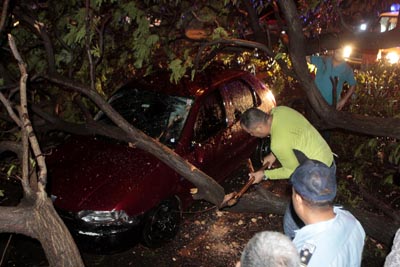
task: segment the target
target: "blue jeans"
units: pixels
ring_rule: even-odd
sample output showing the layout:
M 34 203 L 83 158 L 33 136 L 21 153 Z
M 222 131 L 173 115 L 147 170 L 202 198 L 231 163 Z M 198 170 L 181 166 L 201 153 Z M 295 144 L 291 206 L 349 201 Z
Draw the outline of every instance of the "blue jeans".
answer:
M 289 238 L 294 239 L 295 235 L 295 230 L 299 230 L 301 228 L 305 225 L 303 221 L 298 217 L 293 207 L 293 204 L 291 200 L 286 209 L 283 220 L 283 224 L 284 232 Z M 336 165 L 334 160 L 330 168 L 336 175 Z
M 283 225 L 285 235 L 287 235 L 290 239 L 294 239 L 295 235 L 295 230 L 299 230 L 301 228 L 305 225 L 297 215 L 293 207 L 292 201 L 290 201 L 290 202 L 287 206 L 285 211 Z

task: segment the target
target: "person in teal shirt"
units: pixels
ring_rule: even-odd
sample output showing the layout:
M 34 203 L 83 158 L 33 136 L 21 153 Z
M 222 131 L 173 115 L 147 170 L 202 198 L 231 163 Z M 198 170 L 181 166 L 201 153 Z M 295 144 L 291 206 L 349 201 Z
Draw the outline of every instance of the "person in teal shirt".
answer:
M 336 95 L 337 97 L 335 101 L 337 110 L 342 110 L 346 103 L 354 92 L 355 90 L 356 81 L 354 77 L 354 74 L 352 69 L 343 58 L 343 51 L 341 48 L 335 50 L 332 57 L 328 56 L 312 56 L 308 58 L 309 63 L 313 64 L 317 69 L 315 79 L 315 83 L 317 87 L 326 101 L 329 105 L 333 105 L 333 92 L 332 90 L 333 86 L 332 81 L 337 77 Z M 344 83 L 347 83 L 349 85 L 349 89 L 342 98 L 341 95 L 343 88 Z
M 268 179 L 288 179 L 295 169 L 300 165 L 296 153 L 301 154 L 310 159 L 318 160 L 331 167 L 332 171 L 336 172 L 336 166 L 334 162 L 332 151 L 326 141 L 304 116 L 292 108 L 284 106 L 279 106 L 272 109 L 270 115 L 257 108 L 251 108 L 247 110 L 241 115 L 240 122 L 242 128 L 253 137 L 264 138 L 270 135 L 271 141 L 271 153 L 264 158 L 263 165 L 267 166 L 267 170 L 261 170 L 248 174 L 255 177 L 254 183 L 255 184 Z M 294 237 L 294 230 L 304 225 L 297 217 L 293 209 L 292 205 L 289 205 L 285 214 L 284 221 L 284 230 L 287 235 L 292 238 Z M 271 168 L 277 159 L 282 166 L 274 169 Z

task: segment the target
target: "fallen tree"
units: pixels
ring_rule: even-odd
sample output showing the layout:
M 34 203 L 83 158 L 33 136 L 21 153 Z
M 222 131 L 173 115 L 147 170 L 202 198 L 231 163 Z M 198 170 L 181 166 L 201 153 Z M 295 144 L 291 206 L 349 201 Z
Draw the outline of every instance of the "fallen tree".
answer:
M 35 79 L 52 84 L 63 90 L 76 92 L 88 98 L 114 122 L 117 127 L 111 127 L 99 124 L 89 119 L 85 125 L 70 124 L 44 113 L 41 109 L 32 105 L 32 108 L 38 116 L 54 124 L 45 126 L 49 128 L 60 128 L 75 133 L 98 134 L 108 136 L 134 145 L 154 155 L 183 176 L 198 188 L 198 193 L 193 196 L 197 199 L 205 199 L 219 207 L 225 195 L 224 189 L 211 178 L 189 163 L 178 156 L 175 152 L 136 129 L 111 108 L 101 95 L 93 87 L 94 78 L 92 75 L 90 86 L 85 85 L 65 76 L 58 75 L 54 68 L 54 54 L 45 27 L 35 27 L 36 22 L 17 9 L 15 13 L 24 23 L 31 23 L 36 35 L 44 41 L 49 65 L 47 72 L 36 75 Z M 293 1 L 279 1 L 289 27 L 289 50 L 293 66 L 293 71 L 300 81 L 313 107 L 325 122 L 328 128 L 342 128 L 361 133 L 379 136 L 388 136 L 399 138 L 400 134 L 400 120 L 392 118 L 379 118 L 363 117 L 336 111 L 325 103 L 308 74 L 305 59 L 305 46 L 301 28 L 298 22 L 298 17 Z M 244 196 L 237 205 L 227 210 L 238 212 L 261 212 L 283 214 L 288 201 L 287 197 L 279 197 L 259 187 L 257 191 Z M 12 209 L 17 217 L 3 216 L 9 221 L 15 221 L 16 217 L 27 223 L 27 218 L 22 216 L 21 210 L 26 214 L 35 214 L 34 218 L 40 221 L 47 216 L 56 217 L 50 221 L 52 227 L 58 226 L 60 222 L 51 206 L 44 189 L 46 183 L 45 174 L 40 173 L 39 178 L 37 198 L 30 200 L 31 204 L 27 206 L 22 202 L 19 210 Z M 387 223 L 383 233 L 378 227 L 387 218 L 348 207 L 363 224 L 367 234 L 389 245 L 399 219 L 392 218 L 391 223 Z M 48 242 L 48 236 L 41 236 L 38 230 L 49 226 L 41 223 L 33 224 L 30 220 L 27 225 L 34 228 L 20 228 L 15 224 L 4 224 L 8 227 L 1 230 L 20 232 L 41 240 L 50 247 L 44 246 L 44 250 L 49 250 L 48 255 L 49 261 L 53 266 L 64 255 L 60 251 L 64 250 L 73 245 L 68 243 L 62 246 L 57 243 Z M 272 55 L 266 46 L 244 40 L 220 40 L 220 43 L 228 42 L 239 47 L 249 47 L 258 48 Z M 77 252 L 73 249 L 70 259 L 78 259 L 74 266 L 81 266 Z M 65 235 L 65 228 L 61 227 L 56 235 Z M 10 212 L 9 208 L 1 207 L 0 214 Z M 91 76 L 95 67 L 95 63 L 90 61 Z M 25 83 L 15 85 L 21 89 L 26 85 L 26 76 Z M 41 160 L 40 152 L 35 155 Z M 216 44 L 217 40 L 209 44 Z M 13 87 L 7 84 L 8 89 Z M 40 214 L 36 213 L 40 209 Z M 51 232 L 56 231 L 52 228 Z
M 0 232 L 20 233 L 36 239 L 40 242 L 48 260 L 50 266 L 72 266 L 76 267 L 83 266 L 83 262 L 73 239 L 68 230 L 54 208 L 51 200 L 47 195 L 45 188 L 47 181 L 47 171 L 44 156 L 42 153 L 31 123 L 28 111 L 27 90 L 27 76 L 26 65 L 19 54 L 12 36 L 9 34 L 9 41 L 10 47 L 17 61 L 21 74 L 19 89 L 20 101 L 18 107 L 13 107 L 6 97 L 0 91 L 0 100 L 6 108 L 10 116 L 20 129 L 21 135 L 21 142 L 0 142 L 0 151 L 13 151 L 18 157 L 22 166 L 22 176 L 20 179 L 23 190 L 23 197 L 18 205 L 14 207 L 0 207 Z M 14 112 L 14 108 L 18 109 L 18 115 Z M 36 164 L 31 164 L 33 160 Z

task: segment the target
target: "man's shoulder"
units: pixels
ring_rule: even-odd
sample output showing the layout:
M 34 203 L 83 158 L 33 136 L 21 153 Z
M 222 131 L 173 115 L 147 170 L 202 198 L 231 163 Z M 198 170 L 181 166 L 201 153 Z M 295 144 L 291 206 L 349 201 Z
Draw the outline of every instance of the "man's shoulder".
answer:
M 286 106 L 278 106 L 274 108 L 273 108 L 271 112 L 271 114 L 275 117 L 282 117 L 286 119 L 290 119 L 293 118 L 297 120 L 302 120 L 300 119 L 304 116 L 296 110 L 290 107 Z
M 343 61 L 343 62 L 336 66 L 335 68 L 336 68 L 342 71 L 347 72 L 353 72 L 353 69 L 352 68 L 347 61 Z
M 334 211 L 336 215 L 335 221 L 336 223 L 337 224 L 341 226 L 344 224 L 348 227 L 342 227 L 344 231 L 345 230 L 351 230 L 350 225 L 354 225 L 356 228 L 360 228 L 363 232 L 364 231 L 361 225 L 354 215 L 348 211 L 343 209 L 340 207 L 334 207 Z
M 364 238 L 360 231 L 351 231 L 346 232 L 346 229 L 351 228 L 355 229 L 341 221 L 340 223 L 337 216 L 336 219 L 305 226 L 297 232 L 294 240 L 293 241 L 300 253 L 304 251 L 307 253 L 312 253 L 309 266 L 336 266 L 334 262 L 343 262 L 343 259 L 349 261 L 349 256 L 354 263 L 359 261 L 363 246 Z M 339 216 L 351 214 L 345 211 L 339 211 L 340 215 Z M 353 223 L 357 224 L 356 219 Z
M 310 57 L 310 62 L 315 65 L 318 64 L 323 64 L 321 63 L 325 64 L 330 61 L 332 60 L 332 58 L 328 56 L 321 56 L 313 55 L 311 56 Z
M 288 113 L 294 112 L 298 112 L 296 111 L 292 108 L 287 106 L 280 105 L 275 107 L 271 110 L 271 114 L 284 112 L 290 112 Z

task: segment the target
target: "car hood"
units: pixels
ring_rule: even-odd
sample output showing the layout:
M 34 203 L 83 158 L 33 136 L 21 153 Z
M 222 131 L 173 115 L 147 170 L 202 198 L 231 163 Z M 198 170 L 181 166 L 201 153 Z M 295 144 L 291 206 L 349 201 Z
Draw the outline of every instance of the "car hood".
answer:
M 49 158 L 50 193 L 54 201 L 55 207 L 64 210 L 76 212 L 83 210 L 117 210 L 122 209 L 127 211 L 131 214 L 143 212 L 157 202 L 161 194 L 167 195 L 172 188 L 168 187 L 168 179 L 159 179 L 159 173 L 172 172 L 165 164 L 150 154 L 137 148 L 130 147 L 126 144 L 117 144 L 112 142 L 102 141 L 92 138 L 73 138 L 55 150 Z M 150 185 L 157 184 L 157 189 Z

